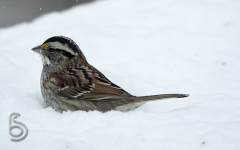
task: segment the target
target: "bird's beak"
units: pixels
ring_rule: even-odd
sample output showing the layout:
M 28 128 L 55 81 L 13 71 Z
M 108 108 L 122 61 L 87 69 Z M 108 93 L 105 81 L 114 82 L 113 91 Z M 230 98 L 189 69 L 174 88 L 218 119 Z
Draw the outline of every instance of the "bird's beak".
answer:
M 42 52 L 42 50 L 41 45 L 39 46 L 35 46 L 37 47 L 32 48 L 33 51 L 38 53 L 41 54 Z

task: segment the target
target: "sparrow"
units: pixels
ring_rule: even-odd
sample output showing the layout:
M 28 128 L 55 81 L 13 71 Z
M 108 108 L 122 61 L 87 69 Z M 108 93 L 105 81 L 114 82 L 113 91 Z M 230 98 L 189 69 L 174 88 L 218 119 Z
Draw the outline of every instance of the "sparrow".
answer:
M 55 36 L 48 39 L 40 45 L 31 49 L 42 57 L 43 67 L 41 75 L 40 83 L 41 87 L 41 91 L 43 98 L 47 105 L 59 112 L 68 111 L 75 111 L 79 110 L 86 111 L 91 111 L 96 110 L 101 112 L 105 112 L 113 110 L 116 110 L 124 112 L 136 109 L 140 106 L 149 101 L 158 100 L 162 100 L 172 98 L 183 98 L 188 96 L 188 94 L 166 94 L 146 96 L 134 96 L 129 93 L 117 85 L 113 83 L 98 70 L 96 68 L 89 64 L 86 58 L 77 44 L 71 39 L 67 37 L 61 36 Z

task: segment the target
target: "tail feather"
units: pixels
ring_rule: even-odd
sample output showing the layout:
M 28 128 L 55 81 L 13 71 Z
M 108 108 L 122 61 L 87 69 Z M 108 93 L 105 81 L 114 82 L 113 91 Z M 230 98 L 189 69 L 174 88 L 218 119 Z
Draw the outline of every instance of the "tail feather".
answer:
M 187 94 L 163 94 L 159 95 L 144 96 L 134 97 L 136 96 L 124 98 L 112 100 L 106 100 L 108 101 L 101 100 L 94 104 L 98 105 L 100 111 L 101 110 L 102 112 L 111 111 L 109 110 L 114 110 L 127 111 L 132 110 L 142 105 L 146 102 L 149 101 L 160 100 L 164 100 L 172 98 L 182 98 L 190 96 Z
M 159 95 L 143 96 L 133 97 L 125 98 L 121 99 L 118 100 L 122 101 L 128 101 L 128 103 L 142 102 L 146 101 L 159 100 L 163 100 L 171 98 L 182 98 L 190 96 L 187 94 L 161 94 Z

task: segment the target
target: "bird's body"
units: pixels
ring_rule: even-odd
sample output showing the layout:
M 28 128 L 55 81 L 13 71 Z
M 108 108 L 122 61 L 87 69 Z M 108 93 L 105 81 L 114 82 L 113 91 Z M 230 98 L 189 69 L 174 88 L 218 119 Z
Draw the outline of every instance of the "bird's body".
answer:
M 43 60 L 43 68 L 41 76 L 41 90 L 43 97 L 47 104 L 56 110 L 60 112 L 70 110 L 72 111 L 81 110 L 87 111 L 92 110 L 97 110 L 103 112 L 114 110 L 127 111 L 132 110 L 142 105 L 146 102 L 150 100 L 171 98 L 175 97 L 178 98 L 185 97 L 188 95 L 180 94 L 168 94 L 144 97 L 137 97 L 133 96 L 118 86 L 113 83 L 109 80 L 99 71 L 88 63 L 85 57 L 75 42 L 68 38 L 60 36 L 56 36 L 48 39 L 41 45 L 32 49 L 37 52 L 42 56 Z

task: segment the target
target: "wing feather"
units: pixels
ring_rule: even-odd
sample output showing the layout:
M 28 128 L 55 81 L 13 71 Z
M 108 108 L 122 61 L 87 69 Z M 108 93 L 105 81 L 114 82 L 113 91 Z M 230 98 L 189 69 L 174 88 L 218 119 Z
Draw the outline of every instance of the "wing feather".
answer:
M 68 99 L 90 100 L 91 100 L 114 99 L 122 97 L 127 97 L 132 96 L 127 92 L 125 91 L 121 88 L 113 83 L 109 80 L 100 72 L 97 69 L 90 65 L 83 65 L 81 66 L 73 69 L 67 70 L 69 71 L 62 74 L 55 74 L 53 77 L 57 83 L 59 87 L 58 91 L 57 91 L 59 95 Z

